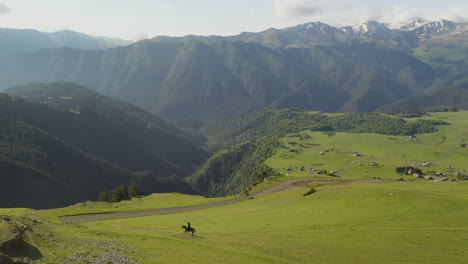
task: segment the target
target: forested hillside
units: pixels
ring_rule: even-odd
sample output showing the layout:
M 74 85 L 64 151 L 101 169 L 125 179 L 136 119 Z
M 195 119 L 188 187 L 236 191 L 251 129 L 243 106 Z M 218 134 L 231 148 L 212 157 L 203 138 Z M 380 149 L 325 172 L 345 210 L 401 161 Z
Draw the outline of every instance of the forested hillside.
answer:
M 393 104 L 383 106 L 377 110 L 381 112 L 393 114 L 400 113 L 423 113 L 429 110 L 444 109 L 461 109 L 468 110 L 468 81 L 463 81 L 448 88 L 438 90 L 423 94 L 414 95 L 403 99 Z
M 382 105 L 394 102 L 431 85 L 435 75 L 431 67 L 400 51 L 383 49 L 364 43 L 347 46 L 315 46 L 304 48 L 275 49 L 252 43 L 238 42 L 222 42 L 208 43 L 192 40 L 169 40 L 140 41 L 133 45 L 101 51 L 79 50 L 66 48 L 54 50 L 46 50 L 19 57 L 2 65 L 0 87 L 4 89 L 17 84 L 34 82 L 71 81 L 84 85 L 103 94 L 115 96 L 152 112 L 156 112 L 171 120 L 178 120 L 181 124 L 207 122 L 236 116 L 267 108 L 283 108 L 300 107 L 306 110 L 337 111 L 372 111 Z
M 145 126 L 150 129 L 159 130 L 198 143 L 202 140 L 199 135 L 188 134 L 156 115 L 128 103 L 122 101 L 115 98 L 104 96 L 83 86 L 73 83 L 34 83 L 21 86 L 17 86 L 4 91 L 12 96 L 22 98 L 27 101 L 45 104 L 55 109 L 80 112 L 83 109 L 90 110 L 109 117 L 127 122 L 135 123 L 139 126 Z
M 25 207 L 34 207 L 39 208 L 61 206 L 89 199 L 96 199 L 99 192 L 114 188 L 120 184 L 127 184 L 131 181 L 138 182 L 146 192 L 169 191 L 192 192 L 190 187 L 182 180 L 207 158 L 207 153 L 188 140 L 172 134 L 163 128 L 159 128 L 156 123 L 142 123 L 137 120 L 124 120 L 122 116 L 97 111 L 84 107 L 77 110 L 55 110 L 44 104 L 31 103 L 2 94 L 0 105 L 0 114 L 2 121 L 2 180 L 11 184 L 3 185 L 1 206 Z M 74 100 L 71 97 L 65 100 Z M 43 195 L 41 199 L 36 197 Z
M 336 132 L 359 133 L 372 133 L 397 136 L 413 136 L 418 134 L 438 132 L 438 126 L 451 124 L 438 120 L 425 120 L 407 121 L 401 118 L 387 116 L 376 113 L 351 113 L 340 115 L 329 115 L 325 113 L 312 113 L 299 109 L 284 109 L 280 110 L 268 110 L 233 119 L 229 119 L 211 126 L 206 126 L 202 131 L 207 137 L 206 148 L 212 150 L 220 150 L 206 162 L 204 166 L 189 179 L 193 185 L 204 194 L 218 196 L 239 193 L 260 179 L 273 175 L 277 173 L 263 162 L 279 149 L 284 147 L 285 142 L 281 139 L 288 135 L 306 140 L 309 136 L 301 131 L 317 131 L 333 137 Z M 301 145 L 301 149 L 309 147 Z M 291 144 L 298 144 L 293 140 Z
M 80 152 L 128 173 L 125 179 L 137 179 L 154 189 L 160 179 L 174 183 L 190 175 L 190 184 L 205 195 L 222 195 L 238 192 L 256 180 L 257 175 L 270 170 L 262 163 L 272 151 L 258 151 L 275 145 L 269 140 L 308 129 L 332 134 L 337 132 L 409 135 L 434 132 L 443 122 L 419 120 L 411 123 L 403 119 L 364 112 L 380 111 L 391 114 L 423 112 L 432 107 L 466 108 L 466 88 L 464 82 L 466 70 L 466 46 L 462 44 L 464 32 L 468 32 L 467 25 L 445 21 L 392 30 L 382 23 L 370 21 L 358 26 L 337 28 L 321 23 L 311 23 L 280 30 L 272 29 L 257 33 L 245 33 L 230 37 L 208 37 L 190 36 L 178 38 L 162 37 L 141 41 L 127 46 L 104 49 L 77 49 L 67 47 L 29 51 L 0 61 L 0 89 L 34 103 L 29 103 L 7 96 L 0 112 L 7 122 L 17 122 L 49 134 Z M 331 116 L 320 112 L 362 112 L 353 114 Z M 180 184 L 181 190 L 192 191 L 185 182 Z M 218 153 L 206 162 L 210 155 L 206 152 Z M 39 169 L 52 176 L 47 170 Z

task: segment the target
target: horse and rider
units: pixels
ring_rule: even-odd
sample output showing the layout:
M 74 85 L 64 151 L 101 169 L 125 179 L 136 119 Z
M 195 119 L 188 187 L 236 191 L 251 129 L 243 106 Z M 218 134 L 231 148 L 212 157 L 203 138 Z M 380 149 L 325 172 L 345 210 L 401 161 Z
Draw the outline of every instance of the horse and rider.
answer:
M 184 225 L 180 228 L 184 229 L 184 233 L 188 233 L 190 232 L 192 233 L 192 237 L 193 236 L 196 230 L 192 227 L 191 226 L 190 222 L 187 222 L 187 226 Z

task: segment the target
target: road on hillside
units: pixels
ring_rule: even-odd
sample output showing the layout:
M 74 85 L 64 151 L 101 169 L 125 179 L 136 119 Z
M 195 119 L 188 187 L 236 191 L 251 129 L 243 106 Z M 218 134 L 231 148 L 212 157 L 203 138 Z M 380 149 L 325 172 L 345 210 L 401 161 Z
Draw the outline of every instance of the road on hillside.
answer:
M 392 182 L 385 180 L 373 180 L 351 179 L 310 179 L 296 179 L 283 182 L 257 193 L 242 197 L 228 200 L 204 204 L 186 206 L 165 208 L 161 208 L 137 211 L 121 212 L 83 215 L 69 216 L 63 218 L 64 220 L 72 222 L 87 222 L 103 220 L 129 218 L 152 215 L 173 213 L 203 209 L 216 207 L 234 203 L 277 192 L 289 189 L 298 188 L 303 188 L 302 184 L 308 182 L 339 182 L 345 184 L 355 182 Z

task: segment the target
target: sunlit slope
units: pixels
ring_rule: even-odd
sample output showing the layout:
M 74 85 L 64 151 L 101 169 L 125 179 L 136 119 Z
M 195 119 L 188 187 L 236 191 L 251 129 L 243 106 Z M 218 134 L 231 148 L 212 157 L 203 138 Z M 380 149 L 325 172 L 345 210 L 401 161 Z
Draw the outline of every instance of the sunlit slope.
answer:
M 468 142 L 468 111 L 450 113 L 433 113 L 425 119 L 441 120 L 451 124 L 447 126 L 438 126 L 439 132 L 418 135 L 410 140 L 405 136 L 395 136 L 372 134 L 329 133 L 305 131 L 299 134 L 311 136 L 302 140 L 298 137 L 291 136 L 283 137 L 284 147 L 279 149 L 275 155 L 267 161 L 268 165 L 289 176 L 301 176 L 305 177 L 309 168 L 316 170 L 338 171 L 338 175 L 342 177 L 365 178 L 380 177 L 384 179 L 399 179 L 402 175 L 395 173 L 396 167 L 407 166 L 415 166 L 426 172 L 443 172 L 449 177 L 456 178 L 455 173 L 468 168 L 468 149 L 459 147 L 464 143 Z M 422 167 L 417 164 L 430 161 L 432 166 Z M 297 167 L 304 166 L 305 170 L 299 172 Z M 378 166 L 369 166 L 374 161 Z M 412 176 L 404 176 L 405 179 L 412 179 Z M 289 144 L 293 142 L 298 144 Z
M 468 214 L 466 210 L 468 185 L 464 182 L 437 183 L 433 182 L 357 183 L 343 185 L 323 186 L 310 196 L 302 196 L 307 189 L 302 188 L 286 191 L 223 207 L 183 213 L 86 223 L 86 233 L 96 232 L 102 236 L 115 237 L 132 246 L 133 257 L 141 263 L 394 263 L 402 262 L 415 263 L 464 263 L 468 255 L 468 229 L 466 225 Z M 189 220 L 197 230 L 195 237 L 183 234 L 180 226 Z
M 464 263 L 468 256 L 468 229 L 466 225 L 468 197 L 468 183 L 463 181 L 451 182 L 418 181 L 408 182 L 365 182 L 325 184 L 308 181 L 296 188 L 263 196 L 237 203 L 213 208 L 169 214 L 91 222 L 78 224 L 63 222 L 56 218 L 72 209 L 77 213 L 83 213 L 88 205 L 95 208 L 98 204 L 81 204 L 71 208 L 40 211 L 17 209 L 0 209 L 0 215 L 16 215 L 11 218 L 27 225 L 27 242 L 35 246 L 43 255 L 33 263 L 93 263 L 102 260 L 126 263 L 335 263 Z M 167 194 L 151 198 L 155 208 L 191 204 L 186 195 Z M 181 228 L 188 220 L 196 230 L 195 236 L 184 234 Z M 128 210 L 129 205 L 112 204 L 117 210 Z M 318 184 L 316 192 L 308 196 L 302 195 Z M 204 203 L 211 199 L 195 197 L 196 203 Z M 274 181 L 260 185 L 273 185 Z M 175 202 L 180 197 L 181 202 Z

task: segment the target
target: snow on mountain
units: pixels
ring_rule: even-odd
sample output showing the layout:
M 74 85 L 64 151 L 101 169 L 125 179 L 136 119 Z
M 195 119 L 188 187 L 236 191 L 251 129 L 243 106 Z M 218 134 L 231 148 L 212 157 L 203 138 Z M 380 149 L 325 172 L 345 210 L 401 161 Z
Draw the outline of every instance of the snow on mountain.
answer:
M 298 30 L 306 32 L 319 32 L 323 34 L 327 34 L 332 33 L 336 31 L 336 28 L 324 23 L 320 22 L 310 22 L 312 23 L 308 23 L 300 25 L 297 28 Z
M 446 20 L 440 20 L 442 21 L 434 22 L 430 22 L 423 25 L 413 30 L 413 32 L 417 34 L 420 37 L 427 37 L 438 36 L 453 32 L 457 29 L 457 25 L 453 22 Z
M 369 38 L 382 40 L 394 38 L 394 32 L 390 29 L 384 24 L 376 21 L 368 21 L 359 25 L 343 27 L 338 30 L 343 33 L 344 33 L 353 37 L 360 38 Z
M 395 29 L 399 29 L 405 31 L 411 31 L 427 24 L 431 22 L 432 21 L 428 21 L 421 18 L 417 18 L 417 19 L 407 22 L 403 22 L 396 25 L 391 25 L 390 28 Z

